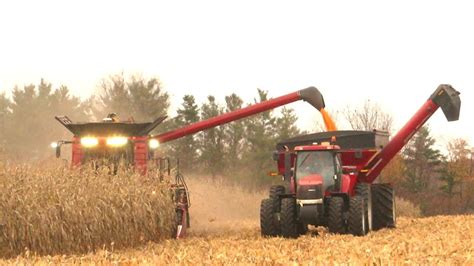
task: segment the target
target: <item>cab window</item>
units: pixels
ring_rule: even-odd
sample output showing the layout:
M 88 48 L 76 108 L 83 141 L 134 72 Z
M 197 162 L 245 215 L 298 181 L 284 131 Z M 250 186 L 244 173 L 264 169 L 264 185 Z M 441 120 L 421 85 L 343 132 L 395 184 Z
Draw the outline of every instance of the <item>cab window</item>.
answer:
M 335 173 L 334 156 L 333 152 L 327 151 L 304 151 L 302 152 L 298 152 L 297 156 L 296 173 L 296 178 L 297 180 L 306 176 L 316 174 L 323 176 L 324 181 L 330 183 L 333 179 Z

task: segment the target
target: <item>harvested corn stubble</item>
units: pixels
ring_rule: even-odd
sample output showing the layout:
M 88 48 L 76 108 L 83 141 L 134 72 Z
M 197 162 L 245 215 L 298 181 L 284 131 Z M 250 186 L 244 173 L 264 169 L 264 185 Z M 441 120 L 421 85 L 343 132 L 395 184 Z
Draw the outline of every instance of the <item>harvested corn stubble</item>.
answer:
M 104 248 L 111 249 L 133 246 L 170 237 L 175 218 L 174 205 L 171 198 L 170 185 L 150 176 L 142 176 L 126 170 L 121 170 L 115 175 L 110 175 L 106 168 L 95 171 L 85 169 L 81 170 L 73 170 L 63 167 L 51 167 L 46 170 L 33 168 L 29 166 L 16 166 L 0 168 L 0 255 L 4 257 L 14 256 L 24 252 L 42 254 L 84 253 Z

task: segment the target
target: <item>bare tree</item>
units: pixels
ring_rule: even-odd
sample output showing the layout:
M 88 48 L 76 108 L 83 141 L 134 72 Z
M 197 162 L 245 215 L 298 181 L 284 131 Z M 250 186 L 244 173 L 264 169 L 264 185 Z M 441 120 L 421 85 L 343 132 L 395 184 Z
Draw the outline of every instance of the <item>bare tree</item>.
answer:
M 343 116 L 349 123 L 353 130 L 359 130 L 375 130 L 374 129 L 387 131 L 390 133 L 392 129 L 393 123 L 393 116 L 387 112 L 383 111 L 379 105 L 367 99 L 362 106 L 356 107 L 346 107 L 342 112 Z

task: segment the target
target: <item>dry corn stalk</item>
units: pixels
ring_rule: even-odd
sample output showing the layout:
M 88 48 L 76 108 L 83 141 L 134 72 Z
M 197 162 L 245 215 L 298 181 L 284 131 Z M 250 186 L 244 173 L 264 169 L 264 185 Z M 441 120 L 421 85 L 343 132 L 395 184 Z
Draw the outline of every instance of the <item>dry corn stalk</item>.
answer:
M 41 254 L 49 254 L 86 252 L 105 247 L 109 249 L 133 246 L 150 241 L 157 241 L 171 236 L 174 219 L 174 205 L 171 199 L 170 185 L 151 176 L 141 176 L 128 170 L 121 170 L 115 175 L 110 175 L 108 169 L 104 168 L 94 171 L 89 169 L 73 170 L 63 167 L 55 167 L 47 170 L 35 169 L 29 166 L 17 166 L 0 169 L 0 255 L 5 257 L 19 254 L 26 251 Z

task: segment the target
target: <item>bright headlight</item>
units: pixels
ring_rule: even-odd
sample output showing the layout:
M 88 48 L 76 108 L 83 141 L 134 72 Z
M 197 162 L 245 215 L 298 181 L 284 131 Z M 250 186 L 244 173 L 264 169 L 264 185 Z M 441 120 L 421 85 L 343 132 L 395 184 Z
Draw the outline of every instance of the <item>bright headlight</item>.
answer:
M 82 146 L 87 147 L 93 147 L 98 145 L 98 139 L 93 137 L 82 137 L 80 141 Z
M 109 137 L 108 139 L 107 137 L 106 144 L 109 146 L 118 147 L 126 145 L 128 142 L 128 138 L 126 137 Z
M 158 148 L 160 144 L 158 140 L 154 139 L 150 139 L 149 142 L 149 147 L 150 149 L 154 149 Z
M 54 149 L 58 147 L 59 144 L 56 142 L 52 142 L 50 145 L 50 147 Z

